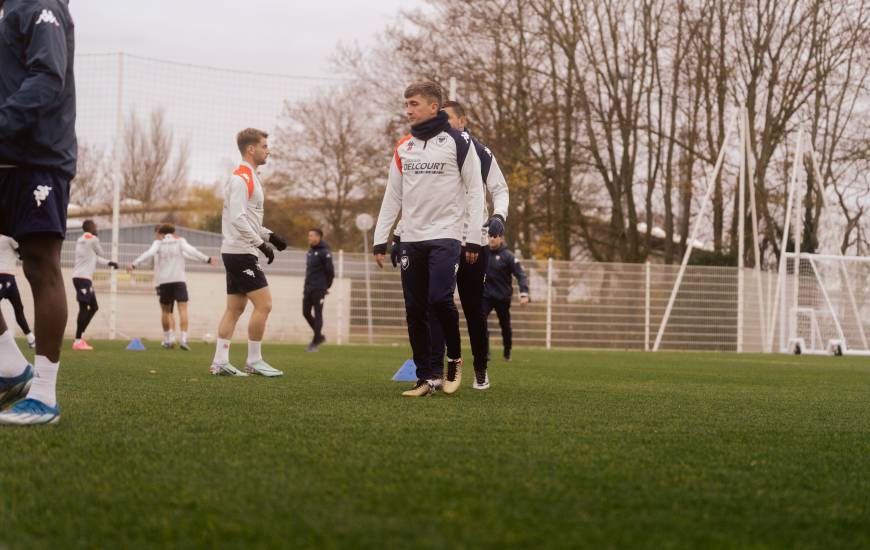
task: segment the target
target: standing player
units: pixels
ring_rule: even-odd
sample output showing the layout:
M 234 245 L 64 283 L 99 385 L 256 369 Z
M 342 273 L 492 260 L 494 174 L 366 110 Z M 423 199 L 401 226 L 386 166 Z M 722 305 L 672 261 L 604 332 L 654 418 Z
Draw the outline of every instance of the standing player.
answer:
M 157 227 L 157 238 L 149 249 L 141 255 L 128 266 L 129 273 L 147 261 L 153 259 L 154 263 L 154 280 L 161 310 L 161 321 L 164 334 L 162 345 L 166 350 L 175 347 L 175 333 L 174 304 L 178 303 L 180 335 L 180 348 L 186 351 L 190 350 L 188 343 L 188 328 L 189 324 L 188 305 L 189 300 L 186 282 L 185 258 L 214 265 L 214 259 L 204 254 L 191 245 L 183 238 L 175 235 L 175 227 L 171 224 L 163 224 Z
M 78 351 L 89 351 L 93 349 L 84 339 L 83 335 L 99 308 L 92 281 L 97 265 L 108 266 L 113 269 L 118 269 L 118 263 L 105 258 L 98 236 L 97 224 L 91 220 L 85 220 L 82 225 L 83 233 L 76 243 L 73 277 L 73 283 L 79 308 L 77 319 L 76 334 L 72 349 Z
M 25 275 L 31 287 L 35 308 L 36 352 L 34 366 L 30 365 L 16 345 L 0 315 L 0 411 L 14 405 L 11 410 L 0 413 L 0 424 L 33 425 L 58 422 L 60 415 L 56 400 L 56 383 L 62 340 L 67 318 L 66 298 L 60 263 L 60 253 L 65 234 L 70 182 L 76 172 L 77 148 L 75 132 L 76 106 L 73 64 L 74 54 L 74 28 L 66 0 L 0 0 L 0 157 L 0 234 L 14 238 L 19 244 Z
M 326 294 L 331 286 L 334 278 L 334 269 L 331 252 L 323 237 L 322 230 L 315 228 L 308 231 L 309 249 L 306 260 L 306 273 L 304 282 L 303 315 L 314 332 L 313 338 L 306 351 L 315 353 L 326 338 L 322 335 L 323 319 L 322 312 Z
M 16 321 L 24 334 L 29 347 L 35 348 L 35 338 L 26 319 L 23 305 L 15 277 L 15 270 L 19 256 L 19 248 L 17 242 L 5 235 L 0 235 L 0 303 L 4 299 L 9 300 L 13 308 Z
M 410 85 L 404 92 L 406 116 L 411 125 L 411 134 L 400 140 L 395 148 L 386 189 L 374 235 L 373 253 L 379 266 L 383 265 L 391 229 L 401 213 L 402 229 L 399 258 L 409 334 L 418 380 L 414 388 L 404 392 L 404 396 L 419 397 L 430 395 L 443 386 L 443 368 L 432 368 L 429 310 L 445 336 L 449 370 L 459 370 L 462 364 L 458 312 L 453 301 L 464 225 L 483 218 L 485 209 L 479 158 L 469 135 L 450 127 L 447 113 L 441 110 L 444 90 L 435 82 L 422 82 Z M 482 247 L 471 237 L 466 246 L 466 262 L 474 264 Z
M 222 259 L 226 269 L 227 293 L 227 306 L 219 325 L 215 356 L 209 372 L 215 375 L 240 376 L 255 374 L 269 377 L 280 376 L 283 372 L 270 366 L 262 359 L 261 346 L 266 323 L 272 307 L 272 297 L 264 272 L 260 266 L 257 251 L 262 252 L 270 264 L 274 261 L 275 253 L 269 243 L 282 252 L 287 246 L 283 239 L 263 227 L 264 205 L 264 192 L 256 169 L 266 163 L 269 155 L 268 134 L 262 131 L 249 128 L 237 134 L 237 144 L 243 160 L 225 185 L 222 224 L 223 243 L 221 249 Z M 229 363 L 230 342 L 237 323 L 244 311 L 249 300 L 254 308 L 248 327 L 248 355 L 243 373 Z
M 480 159 L 481 175 L 485 189 L 489 191 L 493 206 L 492 217 L 484 210 L 480 218 L 471 220 L 466 229 L 466 241 L 483 244 L 479 259 L 473 264 L 466 262 L 462 253 L 457 276 L 457 287 L 468 329 L 474 361 L 475 380 L 472 388 L 483 390 L 490 388 L 487 370 L 488 354 L 486 324 L 486 316 L 483 312 L 482 301 L 488 265 L 490 260 L 489 248 L 486 244 L 486 232 L 491 236 L 503 236 L 505 229 L 504 224 L 508 213 L 509 201 L 509 190 L 502 172 L 492 152 L 472 135 L 472 142 Z M 443 107 L 453 128 L 471 135 L 467 128 L 468 120 L 464 107 L 456 101 L 447 101 Z M 432 324 L 432 356 L 433 368 L 443 368 L 444 338 L 437 325 Z M 443 391 L 449 394 L 459 390 L 461 382 L 461 369 L 451 369 L 449 365 Z
M 504 243 L 503 236 L 489 238 L 490 260 L 483 297 L 483 313 L 485 320 L 495 308 L 501 329 L 504 348 L 503 356 L 506 361 L 511 361 L 512 333 L 510 310 L 513 291 L 511 276 L 516 277 L 519 285 L 520 295 L 520 304 L 525 305 L 529 303 L 529 288 L 528 279 L 519 261 Z M 487 331 L 487 353 L 489 349 L 488 329 Z

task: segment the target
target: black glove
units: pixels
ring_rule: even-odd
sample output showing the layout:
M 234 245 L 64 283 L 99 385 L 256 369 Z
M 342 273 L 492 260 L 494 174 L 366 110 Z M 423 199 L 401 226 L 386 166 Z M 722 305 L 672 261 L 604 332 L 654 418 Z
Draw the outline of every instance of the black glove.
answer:
M 108 264 L 109 267 L 113 269 L 119 269 L 119 265 L 118 263 L 113 261 L 109 261 Z
M 488 228 L 488 235 L 491 237 L 496 237 L 503 236 L 505 232 L 505 220 L 501 215 L 495 214 L 483 225 L 483 228 Z
M 401 241 L 399 236 L 394 236 L 393 240 L 393 244 L 391 248 L 390 255 L 391 262 L 393 267 L 396 268 L 400 260 L 400 250 L 399 246 Z
M 468 253 L 472 253 L 479 254 L 482 250 L 482 246 L 477 244 L 470 243 L 466 243 L 466 252 Z
M 284 251 L 287 247 L 287 242 L 281 237 L 274 233 L 269 234 L 269 242 L 279 251 Z
M 272 264 L 275 258 L 274 250 L 264 241 L 258 248 L 265 256 L 267 259 L 267 264 Z

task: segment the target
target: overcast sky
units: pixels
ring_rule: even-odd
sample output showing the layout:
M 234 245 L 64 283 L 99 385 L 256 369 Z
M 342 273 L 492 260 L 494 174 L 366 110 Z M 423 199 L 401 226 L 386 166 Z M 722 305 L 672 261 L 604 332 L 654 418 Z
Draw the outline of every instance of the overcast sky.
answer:
M 377 32 L 397 17 L 400 8 L 414 8 L 424 5 L 423 0 L 250 0 L 229 2 L 224 0 L 70 0 L 70 7 L 77 27 L 77 50 L 82 53 L 101 53 L 123 51 L 136 55 L 231 68 L 310 76 L 329 76 L 329 57 L 339 42 L 371 44 Z
M 172 64 L 162 64 L 127 56 L 123 70 L 122 116 L 116 108 L 119 86 L 117 57 L 86 55 L 122 52 L 135 56 L 218 68 L 319 78 L 332 76 L 330 59 L 339 43 L 373 46 L 380 31 L 397 19 L 400 10 L 425 6 L 424 0 L 290 0 L 253 0 L 230 2 L 223 0 L 70 0 L 70 8 L 76 23 L 78 115 L 77 129 L 80 143 L 111 148 L 120 115 L 126 119 L 132 111 L 143 117 L 157 109 L 163 110 L 177 140 L 188 142 L 190 175 L 196 181 L 213 182 L 224 176 L 228 166 L 237 161 L 233 135 L 241 128 L 255 126 L 272 132 L 285 103 L 315 94 L 326 84 L 323 80 L 244 75 Z

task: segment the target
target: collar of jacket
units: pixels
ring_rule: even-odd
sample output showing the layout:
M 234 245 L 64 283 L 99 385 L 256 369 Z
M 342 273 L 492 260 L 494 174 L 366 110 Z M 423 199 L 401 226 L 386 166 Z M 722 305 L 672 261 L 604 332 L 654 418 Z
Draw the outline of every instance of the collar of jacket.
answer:
M 424 141 L 428 141 L 442 132 L 447 131 L 450 127 L 447 113 L 442 110 L 433 118 L 411 127 L 411 134 L 416 138 Z
M 324 240 L 322 240 L 316 245 L 310 246 L 310 250 L 316 250 L 328 248 L 328 246 Z

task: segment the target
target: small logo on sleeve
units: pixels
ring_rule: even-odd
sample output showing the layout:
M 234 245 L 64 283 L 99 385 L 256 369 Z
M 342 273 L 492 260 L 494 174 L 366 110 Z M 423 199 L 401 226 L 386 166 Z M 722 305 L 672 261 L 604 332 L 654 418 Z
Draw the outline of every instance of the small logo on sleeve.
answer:
M 54 25 L 58 27 L 61 25 L 51 10 L 47 9 L 43 9 L 39 17 L 36 22 L 36 25 L 39 25 L 43 23 L 46 23 Z

